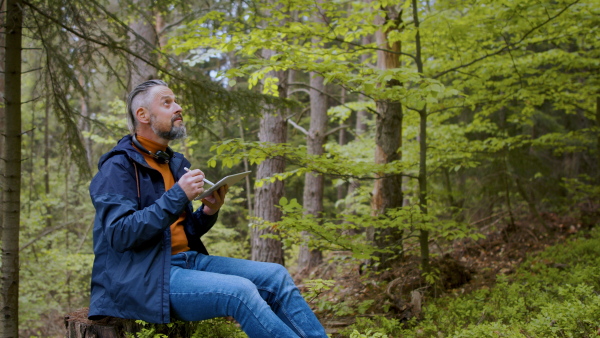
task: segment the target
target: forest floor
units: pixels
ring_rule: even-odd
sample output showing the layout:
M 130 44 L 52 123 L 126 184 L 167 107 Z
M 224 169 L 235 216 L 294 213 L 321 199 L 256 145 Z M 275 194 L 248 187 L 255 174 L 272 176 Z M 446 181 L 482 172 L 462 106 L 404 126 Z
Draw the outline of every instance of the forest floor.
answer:
M 549 247 L 563 242 L 571 236 L 589 227 L 586 222 L 570 217 L 560 217 L 554 214 L 541 215 L 544 224 L 534 217 L 524 217 L 514 222 L 514 226 L 506 225 L 499 226 L 492 224 L 483 228 L 485 237 L 476 241 L 468 239 L 459 240 L 443 245 L 430 245 L 436 249 L 432 264 L 439 272 L 439 279 L 436 287 L 428 287 L 421 275 L 418 257 L 406 257 L 403 262 L 396 263 L 387 271 L 376 273 L 350 259 L 348 252 L 333 252 L 328 257 L 328 262 L 312 273 L 308 279 L 335 280 L 335 285 L 321 294 L 311 304 L 331 337 L 343 337 L 339 333 L 352 324 L 360 317 L 384 316 L 404 320 L 419 316 L 422 307 L 429 299 L 449 294 L 465 294 L 478 289 L 493 287 L 498 275 L 509 275 L 515 272 L 517 267 L 530 256 Z

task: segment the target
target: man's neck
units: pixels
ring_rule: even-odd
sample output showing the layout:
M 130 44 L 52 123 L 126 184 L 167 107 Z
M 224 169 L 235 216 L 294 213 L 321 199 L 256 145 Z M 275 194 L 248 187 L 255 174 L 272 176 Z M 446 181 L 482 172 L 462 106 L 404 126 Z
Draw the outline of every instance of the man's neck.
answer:
M 144 148 L 152 153 L 156 153 L 160 151 L 166 151 L 167 147 L 161 144 L 146 138 L 144 136 L 138 135 L 137 135 L 136 139 L 143 147 Z
M 150 128 L 139 128 L 136 132 L 137 135 L 145 138 L 149 140 L 160 144 L 166 147 L 169 145 L 169 140 L 162 138 L 155 134 L 153 130 Z

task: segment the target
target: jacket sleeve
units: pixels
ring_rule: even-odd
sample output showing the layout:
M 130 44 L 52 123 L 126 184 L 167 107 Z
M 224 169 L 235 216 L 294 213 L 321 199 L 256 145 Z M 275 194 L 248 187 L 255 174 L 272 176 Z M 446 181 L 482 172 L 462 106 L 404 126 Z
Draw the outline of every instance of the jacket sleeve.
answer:
M 203 212 L 204 204 L 202 204 L 192 215 L 194 220 L 194 224 L 196 224 L 196 232 L 198 235 L 200 237 L 207 233 L 214 225 L 218 218 L 219 211 L 212 215 L 208 215 Z
M 196 236 L 199 238 L 205 234 L 213 227 L 217 220 L 219 212 L 218 211 L 213 215 L 208 215 L 203 212 L 204 204 L 201 205 L 196 211 L 192 212 L 192 203 L 189 203 L 188 216 L 190 219 L 193 229 L 191 229 L 191 235 Z M 190 167 L 191 165 L 187 159 L 183 158 L 182 164 L 179 168 L 174 170 L 174 174 L 177 181 L 180 177 L 185 174 L 184 167 Z M 178 152 L 176 156 L 182 156 Z
M 177 183 L 161 196 L 152 204 L 140 210 L 135 173 L 133 166 L 128 165 L 128 161 L 123 162 L 116 159 L 109 159 L 95 176 L 90 185 L 90 193 L 96 212 L 95 227 L 102 227 L 102 232 L 108 244 L 118 252 L 142 248 L 146 245 L 156 244 L 160 240 L 163 233 L 179 216 L 189 201 L 182 188 Z

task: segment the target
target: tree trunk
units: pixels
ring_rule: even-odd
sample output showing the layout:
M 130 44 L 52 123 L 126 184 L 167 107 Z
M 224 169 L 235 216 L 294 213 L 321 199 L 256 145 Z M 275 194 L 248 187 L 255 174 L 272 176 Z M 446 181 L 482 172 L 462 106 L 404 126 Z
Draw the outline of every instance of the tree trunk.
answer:
M 246 192 L 246 196 L 248 211 L 248 215 L 253 215 L 253 205 L 251 197 L 252 195 L 252 188 L 251 179 L 249 175 L 245 177 Z M 243 142 L 245 142 L 245 135 L 243 123 L 241 118 L 238 118 L 239 123 L 239 127 L 240 137 Z M 248 171 L 250 170 L 248 158 L 243 159 L 244 170 Z
M 156 26 L 153 21 L 155 16 L 152 10 L 141 11 L 142 15 L 138 20 L 129 25 L 135 34 L 130 32 L 129 35 L 131 45 L 131 49 L 139 55 L 144 57 L 149 61 L 156 64 L 156 56 L 153 52 L 157 45 L 158 41 L 157 35 L 155 30 Z M 133 56 L 129 56 L 129 90 L 132 90 L 137 85 L 146 81 L 157 77 L 157 71 L 154 65 L 150 64 L 146 61 Z M 147 6 L 144 0 L 137 0 L 132 2 L 140 8 L 152 8 Z
M 144 325 L 136 323 L 135 319 L 127 319 L 112 317 L 106 317 L 102 319 L 93 321 L 88 319 L 88 308 L 81 308 L 64 316 L 64 323 L 66 331 L 64 338 L 119 338 L 128 336 L 133 337 L 173 337 L 184 338 L 193 337 L 196 330 L 199 326 L 197 322 L 184 322 L 180 321 L 169 324 L 155 324 L 149 323 Z M 214 332 L 216 337 L 219 334 Z M 205 325 L 205 329 L 209 327 Z
M 596 126 L 599 130 L 600 128 L 600 93 L 597 97 L 596 102 Z M 596 148 L 597 154 L 597 167 L 595 168 L 600 168 L 600 132 L 597 132 L 597 150 Z M 600 170 L 596 170 L 597 176 L 600 177 Z
M 369 116 L 366 110 L 359 110 L 356 114 L 355 130 L 355 134 L 359 137 L 364 134 L 367 130 L 367 123 Z M 356 190 L 361 186 L 361 182 L 358 180 L 354 180 L 349 183 L 346 193 L 346 196 L 353 196 Z M 373 38 L 372 36 L 364 36 L 362 39 L 362 44 L 366 45 L 372 42 Z M 352 209 L 354 204 L 353 200 L 347 202 L 345 206 L 346 210 Z M 357 230 L 352 229 L 350 230 L 345 230 L 344 233 L 352 235 L 357 233 Z M 368 54 L 361 55 L 361 63 L 365 63 L 368 59 Z M 359 94 L 359 101 L 366 101 L 367 97 L 362 94 Z M 346 197 L 338 197 L 339 200 Z M 372 231 L 367 231 L 367 232 L 372 234 Z
M 255 190 L 255 217 L 270 222 L 277 222 L 281 220 L 282 214 L 280 209 L 276 207 L 284 193 L 284 182 L 279 180 L 272 183 L 266 183 Z M 262 238 L 262 235 L 277 234 L 277 230 L 273 228 L 262 228 L 257 226 L 252 229 L 252 260 L 284 264 L 283 246 L 280 240 L 269 238 Z M 262 142 L 282 143 L 286 141 L 287 133 L 285 119 L 279 114 L 265 113 L 260 122 L 259 140 Z M 273 174 L 283 172 L 285 168 L 285 163 L 284 159 L 280 157 L 267 159 L 260 164 L 257 169 L 257 180 L 268 177 L 273 176 Z
M 2 298 L 0 322 L 1 335 L 5 338 L 18 336 L 19 255 L 20 196 L 21 186 L 21 64 L 23 5 L 20 0 L 7 0 L 7 20 L 5 56 L 5 92 L 4 99 L 6 117 L 4 151 L 5 166 L 4 177 L 4 218 L 2 242 L 2 264 L 1 268 Z
M 255 217 L 270 222 L 279 222 L 282 216 L 281 210 L 276 206 L 284 193 L 284 181 L 277 180 L 272 183 L 266 183 L 255 190 Z M 252 230 L 252 260 L 278 263 L 284 265 L 284 255 L 282 242 L 278 239 L 261 237 L 265 235 L 277 234 L 277 230 L 273 228 L 267 228 L 256 226 Z M 282 143 L 287 142 L 287 125 L 282 112 L 277 111 L 274 107 L 270 106 L 265 109 L 260 122 L 259 135 L 259 142 Z M 285 171 L 285 159 L 280 157 L 266 159 L 257 167 L 257 181 Z M 272 71 L 267 76 L 279 78 L 279 94 L 282 98 L 287 96 L 286 72 L 278 72 Z M 272 50 L 262 50 L 263 57 L 267 59 L 275 54 Z
M 64 318 L 64 322 L 66 331 L 65 338 L 115 338 L 124 337 L 126 333 L 132 334 L 139 331 L 142 327 L 133 320 L 129 319 L 124 319 L 112 317 L 107 317 L 101 320 L 96 321 L 92 321 L 87 318 L 88 314 L 88 308 L 82 308 L 66 315 Z
M 427 215 L 428 211 L 427 202 L 427 197 L 428 193 L 427 186 L 427 165 L 426 161 L 427 157 L 427 105 L 423 109 L 418 112 L 420 117 L 419 140 L 420 149 L 419 172 L 419 203 L 420 209 L 423 215 Z M 413 21 L 416 28 L 415 45 L 416 56 L 415 61 L 418 73 L 422 76 L 423 72 L 423 61 L 421 55 L 421 46 L 418 13 L 418 1 L 412 0 L 413 16 Z M 429 258 L 429 231 L 426 229 L 421 229 L 419 237 L 421 257 L 421 268 L 424 273 L 429 273 L 430 269 Z
M 340 120 L 339 124 L 338 141 L 339 146 L 345 146 L 348 142 L 348 135 L 347 131 L 344 127 L 344 122 Z M 346 181 L 344 184 L 339 184 L 337 188 L 337 200 L 343 200 L 348 194 L 349 185 Z M 346 101 L 346 89 L 342 88 L 341 92 L 341 96 L 340 103 L 345 105 Z M 341 205 L 338 211 L 342 211 L 343 206 Z M 357 120 L 359 119 L 357 115 Z
M 309 155 L 321 156 L 324 152 L 323 144 L 325 143 L 328 119 L 327 112 L 327 98 L 325 94 L 324 78 L 315 73 L 310 73 L 310 105 L 311 111 L 309 132 L 307 136 L 307 150 Z M 303 200 L 304 208 L 306 213 L 314 216 L 318 220 L 322 215 L 323 209 L 324 175 L 313 173 L 306 173 L 303 195 Z M 299 270 L 308 272 L 317 266 L 322 263 L 322 254 L 321 250 L 310 248 L 307 243 L 311 236 L 308 232 L 304 231 L 302 235 L 305 241 L 301 246 L 298 260 Z
M 401 160 L 402 132 L 403 111 L 401 103 L 396 101 L 377 101 L 376 133 L 375 140 L 376 144 L 375 155 L 375 163 L 382 164 Z M 384 215 L 387 209 L 402 207 L 403 198 L 402 183 L 402 178 L 401 174 L 386 176 L 377 172 L 371 204 L 372 212 L 374 216 Z M 377 67 L 384 70 L 401 67 L 398 53 L 401 49 L 400 43 L 396 42 L 390 45 L 387 40 L 390 32 L 381 30 L 376 33 L 377 44 L 381 50 L 377 51 Z M 371 229 L 368 235 L 374 242 L 376 246 L 382 249 L 394 246 L 401 245 L 403 232 L 396 229 L 383 229 L 378 233 L 373 233 Z M 388 11 L 387 18 L 379 18 L 377 24 L 382 27 L 390 20 L 400 22 L 401 14 Z M 385 267 L 385 262 L 388 258 L 394 254 L 379 254 L 381 266 Z M 387 82 L 388 87 L 401 85 L 399 81 L 393 79 Z M 391 53 L 384 50 L 390 50 L 396 53 Z
M 49 126 L 49 122 L 50 118 L 49 115 L 51 103 L 50 97 L 48 94 L 45 104 L 44 131 L 44 166 L 45 170 L 44 177 L 44 182 L 45 192 L 46 196 L 50 196 L 50 168 L 49 164 L 50 156 L 50 142 L 49 137 L 50 133 Z M 49 228 L 52 226 L 52 206 L 49 202 L 46 205 L 46 213 L 45 217 L 46 223 L 46 227 Z
M 0 8 L 0 46 L 5 46 L 5 38 L 6 32 L 5 28 L 6 24 L 6 1 L 2 1 Z M 5 109 L 3 103 L 0 107 L 0 159 L 4 159 L 4 150 L 5 120 Z M 5 97 L 5 76 L 4 78 L 5 65 L 3 61 L 5 60 L 5 49 L 0 47 L 0 97 Z M 4 196 L 4 179 L 0 179 L 0 243 L 2 242 L 4 206 L 3 200 Z M 0 160 L 0 173 L 4 173 L 5 164 L 4 160 Z
M 87 92 L 80 97 L 81 116 L 79 120 L 79 124 L 78 127 L 81 132 L 90 132 L 90 115 L 88 105 L 88 96 Z M 90 137 L 83 137 L 82 135 L 83 140 L 82 140 L 86 153 L 86 158 L 88 167 L 93 168 L 92 157 L 92 145 L 93 143 Z M 86 80 L 83 74 L 80 73 L 78 78 L 80 86 L 83 88 L 86 88 Z M 81 67 L 83 70 L 84 66 L 82 63 Z

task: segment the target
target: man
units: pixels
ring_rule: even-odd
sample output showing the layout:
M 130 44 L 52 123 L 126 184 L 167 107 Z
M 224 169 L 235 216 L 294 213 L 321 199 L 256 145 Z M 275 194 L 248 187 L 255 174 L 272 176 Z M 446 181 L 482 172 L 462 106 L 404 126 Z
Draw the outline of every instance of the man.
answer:
M 224 316 L 233 316 L 250 337 L 327 337 L 323 328 L 302 297 L 286 270 L 281 265 L 222 257 L 210 256 L 200 239 L 214 224 L 227 192 L 226 186 L 201 201 L 203 205 L 193 212 L 191 201 L 203 192 L 204 176 L 201 170 L 188 170 L 190 164 L 181 154 L 173 152 L 168 146 L 170 141 L 186 136 L 182 113 L 174 94 L 164 81 L 152 80 L 138 85 L 129 95 L 127 102 L 128 122 L 131 134 L 123 137 L 111 151 L 101 157 L 98 171 L 90 186 L 90 194 L 96 210 L 94 229 L 94 261 L 91 286 L 90 320 L 110 316 L 143 320 L 155 323 L 167 323 L 173 318 L 192 321 Z

